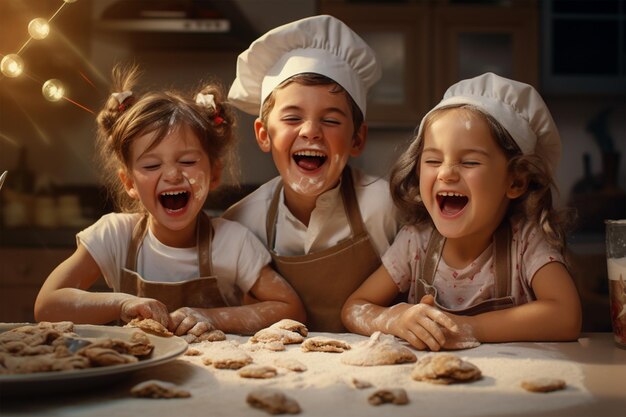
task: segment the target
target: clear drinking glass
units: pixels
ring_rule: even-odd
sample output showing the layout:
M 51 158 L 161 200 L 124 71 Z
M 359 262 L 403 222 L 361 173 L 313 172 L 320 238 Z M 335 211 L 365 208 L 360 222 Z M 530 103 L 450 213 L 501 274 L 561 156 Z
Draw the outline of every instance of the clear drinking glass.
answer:
M 610 310 L 614 339 L 617 346 L 626 349 L 626 219 L 619 220 L 606 220 L 606 246 L 607 264 L 609 284 Z

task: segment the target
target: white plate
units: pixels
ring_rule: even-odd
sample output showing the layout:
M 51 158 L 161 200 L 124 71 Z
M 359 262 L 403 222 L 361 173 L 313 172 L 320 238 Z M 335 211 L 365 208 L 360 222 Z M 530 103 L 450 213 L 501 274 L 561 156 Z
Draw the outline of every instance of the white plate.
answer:
M 35 392 L 58 392 L 90 387 L 134 371 L 162 364 L 171 361 L 185 352 L 188 346 L 187 342 L 178 337 L 162 337 L 146 334 L 154 346 L 152 354 L 147 358 L 134 363 L 93 368 L 81 369 L 68 371 L 44 372 L 24 374 L 0 375 L 0 394 L 31 394 Z M 90 338 L 101 337 L 106 337 L 130 340 L 131 334 L 139 329 L 110 326 L 86 325 L 74 325 L 74 332 L 81 336 Z M 26 325 L 30 323 L 14 323 L 10 324 L 0 324 L 0 333 L 21 326 Z

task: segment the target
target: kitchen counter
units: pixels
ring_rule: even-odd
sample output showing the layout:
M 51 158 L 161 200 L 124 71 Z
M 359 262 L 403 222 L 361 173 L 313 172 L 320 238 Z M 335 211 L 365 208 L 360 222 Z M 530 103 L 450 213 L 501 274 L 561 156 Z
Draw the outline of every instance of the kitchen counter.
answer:
M 412 380 L 410 374 L 415 364 L 362 367 L 345 365 L 340 362 L 341 353 L 302 352 L 299 345 L 288 345 L 285 352 L 274 352 L 262 349 L 253 350 L 246 336 L 226 335 L 254 358 L 254 363 L 272 365 L 277 357 L 291 357 L 305 364 L 309 370 L 298 373 L 279 368 L 277 377 L 261 380 L 240 378 L 235 370 L 216 369 L 203 364 L 201 356 L 181 356 L 167 363 L 136 371 L 128 376 L 102 386 L 80 391 L 80 385 L 68 386 L 65 392 L 37 398 L 36 404 L 31 394 L 23 397 L 1 398 L 0 411 L 1 416 L 149 416 L 153 417 L 198 416 L 263 416 L 268 414 L 248 406 L 245 399 L 248 392 L 261 386 L 279 389 L 299 403 L 302 416 L 377 416 L 384 415 L 403 416 L 506 416 L 510 415 L 549 416 L 623 416 L 626 409 L 626 351 L 615 347 L 610 333 L 586 333 L 577 342 L 561 343 L 520 343 L 484 344 L 476 348 L 454 352 L 482 369 L 483 379 L 468 384 L 436 385 Z M 158 379 L 172 382 L 191 392 L 191 398 L 171 399 L 142 399 L 131 397 L 128 390 L 136 384 L 147 379 Z M 564 379 L 568 384 L 565 390 L 542 394 L 526 392 L 518 384 L 526 377 L 552 377 Z M 402 387 L 407 391 L 410 403 L 406 405 L 370 405 L 366 399 L 375 389 Z M 346 341 L 352 345 L 367 338 L 353 334 L 315 334 L 309 336 L 321 335 Z M 350 383 L 353 377 L 371 382 L 376 388 L 357 389 Z M 417 358 L 434 353 L 416 351 Z M 206 345 L 192 345 L 202 351 Z

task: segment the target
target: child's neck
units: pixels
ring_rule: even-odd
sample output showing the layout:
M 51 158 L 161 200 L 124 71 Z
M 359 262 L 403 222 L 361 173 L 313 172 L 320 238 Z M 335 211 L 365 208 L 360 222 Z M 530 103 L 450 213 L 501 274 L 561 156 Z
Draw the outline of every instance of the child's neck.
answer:
M 172 230 L 161 226 L 151 221 L 150 226 L 152 232 L 156 239 L 164 245 L 174 248 L 188 248 L 195 247 L 197 243 L 196 222 L 193 222 L 188 226 L 180 230 Z
M 320 196 L 306 196 L 295 192 L 288 187 L 284 187 L 285 204 L 292 214 L 307 227 L 308 227 L 311 215 L 316 206 L 317 198 Z

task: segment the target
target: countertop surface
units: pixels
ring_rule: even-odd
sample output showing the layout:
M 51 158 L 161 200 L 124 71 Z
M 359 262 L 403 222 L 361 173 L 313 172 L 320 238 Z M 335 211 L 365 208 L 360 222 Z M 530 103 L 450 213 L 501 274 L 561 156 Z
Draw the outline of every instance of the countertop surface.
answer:
M 107 380 L 94 387 L 84 387 L 71 383 L 33 401 L 33 394 L 3 395 L 0 401 L 0 416 L 149 416 L 153 417 L 200 416 L 263 416 L 267 414 L 246 404 L 246 397 L 250 391 L 262 387 L 278 389 L 299 403 L 302 416 L 452 416 L 512 416 L 516 415 L 541 416 L 623 416 L 626 409 L 626 350 L 616 348 L 611 333 L 585 333 L 576 342 L 560 343 L 518 343 L 484 344 L 472 349 L 452 352 L 482 369 L 482 379 L 471 383 L 439 385 L 416 381 L 410 377 L 415 363 L 366 367 L 346 365 L 340 361 L 342 353 L 303 352 L 299 344 L 287 345 L 287 350 L 280 352 L 270 351 L 248 343 L 248 337 L 227 334 L 227 342 L 249 354 L 257 364 L 274 366 L 277 358 L 295 358 L 309 368 L 303 372 L 294 372 L 280 367 L 276 376 L 269 379 L 250 379 L 239 376 L 236 370 L 219 369 L 203 363 L 204 354 L 215 347 L 208 342 L 191 345 L 201 352 L 199 356 L 182 355 L 166 363 L 136 371 L 114 380 Z M 175 399 L 148 399 L 131 397 L 129 388 L 150 378 L 174 383 L 191 393 L 191 397 Z M 562 378 L 568 384 L 564 390 L 547 393 L 530 393 L 520 387 L 521 380 L 532 377 Z M 388 404 L 373 406 L 366 400 L 374 391 L 383 388 L 405 388 L 410 402 L 405 405 Z M 353 345 L 368 338 L 353 334 L 312 333 L 307 336 L 324 336 L 341 340 Z M 353 378 L 370 382 L 374 387 L 358 390 L 351 382 Z M 414 351 L 418 359 L 426 355 L 437 355 L 441 353 Z

